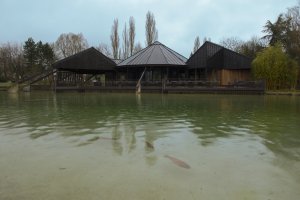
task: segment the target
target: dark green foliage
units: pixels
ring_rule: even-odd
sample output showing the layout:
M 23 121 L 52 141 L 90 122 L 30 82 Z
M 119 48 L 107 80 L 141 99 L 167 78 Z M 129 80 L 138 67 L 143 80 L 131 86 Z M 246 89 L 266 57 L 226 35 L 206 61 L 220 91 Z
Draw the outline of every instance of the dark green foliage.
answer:
M 283 51 L 282 46 L 278 42 L 275 46 L 271 46 L 267 48 L 258 54 L 256 58 L 252 64 L 254 77 L 257 79 L 264 79 L 266 82 L 267 89 L 271 90 L 282 89 L 290 89 L 295 88 L 297 81 L 298 70 L 297 63 L 292 59 L 285 53 Z
M 28 73 L 27 75 L 30 76 L 40 73 L 45 70 L 49 69 L 54 61 L 55 57 L 54 52 L 51 46 L 47 43 L 44 44 L 40 41 L 36 43 L 34 41 L 31 37 L 25 42 L 24 49 L 24 59 L 25 57 Z
M 264 28 L 266 28 L 262 31 L 268 34 L 263 37 L 263 38 L 268 39 L 270 45 L 274 45 L 279 42 L 281 42 L 283 45 L 286 44 L 288 36 L 289 26 L 289 19 L 285 19 L 281 13 L 278 17 L 276 22 L 274 23 L 273 23 L 268 20 Z
M 26 61 L 26 63 L 29 68 L 35 65 L 37 60 L 37 58 L 36 45 L 33 39 L 31 38 L 29 38 L 25 43 L 24 48 L 23 46 L 24 50 L 24 57 Z
M 289 59 L 289 60 L 285 59 L 285 62 L 282 63 L 282 69 L 285 69 L 281 73 L 277 80 L 283 81 L 284 79 L 286 82 L 285 86 L 277 81 L 276 83 L 272 81 L 272 82 L 269 81 L 270 87 L 273 89 L 280 87 L 281 88 L 295 87 L 297 77 L 300 78 L 300 74 L 296 75 L 298 70 L 299 72 L 300 62 L 300 0 L 298 5 L 288 9 L 288 11 L 284 14 L 280 14 L 277 19 L 274 23 L 268 21 L 264 27 L 263 32 L 268 33 L 263 38 L 267 39 L 270 46 L 274 46 L 277 42 L 280 42 L 284 51 L 289 57 L 294 60 Z M 277 58 L 273 56 L 275 64 L 280 63 L 281 56 Z M 272 67 L 269 72 L 269 76 L 274 73 L 274 70 Z M 269 47 L 276 49 L 278 47 Z M 276 69 L 275 72 L 279 72 Z
M 288 54 L 298 62 L 298 63 L 300 67 L 300 28 L 299 26 L 299 30 L 292 30 L 288 32 L 288 39 L 286 43 L 286 50 Z
M 264 27 L 265 29 L 262 31 L 268 34 L 263 37 L 269 41 L 269 45 L 273 45 L 277 43 L 278 42 L 280 42 L 283 46 L 288 55 L 289 55 L 298 62 L 299 66 L 300 64 L 300 16 L 299 12 L 300 8 L 299 6 L 297 6 L 288 10 L 288 11 L 285 15 L 281 14 L 277 18 L 276 22 L 272 23 L 273 22 L 268 21 Z M 295 12 L 293 13 L 290 12 Z
M 43 53 L 46 65 L 48 68 L 55 60 L 55 54 L 52 47 L 48 44 L 50 43 L 46 43 L 44 44 Z
M 41 40 L 40 42 L 37 43 L 37 47 L 38 63 L 39 67 L 43 69 L 49 69 L 49 68 L 54 61 L 55 56 L 54 53 L 53 49 L 51 47 L 48 43 L 42 44 Z

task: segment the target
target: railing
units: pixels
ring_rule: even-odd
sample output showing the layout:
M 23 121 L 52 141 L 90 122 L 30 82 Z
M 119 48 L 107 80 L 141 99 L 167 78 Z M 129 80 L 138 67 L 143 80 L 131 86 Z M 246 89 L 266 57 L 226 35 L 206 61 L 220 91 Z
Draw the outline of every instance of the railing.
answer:
M 182 80 L 168 80 L 164 82 L 166 88 L 201 88 L 201 87 L 206 88 L 264 88 L 265 86 L 264 81 L 238 81 L 228 85 L 222 86 L 219 82 L 215 81 L 202 81 Z M 89 85 L 91 86 L 106 87 L 120 87 L 118 88 L 127 87 L 136 87 L 136 81 L 131 80 L 129 81 L 106 81 L 104 85 L 100 82 L 94 82 L 93 85 Z M 160 87 L 160 89 L 163 85 L 163 81 L 141 81 L 140 83 L 142 87 Z
M 260 88 L 265 90 L 265 81 L 263 80 L 259 80 L 261 81 L 238 81 L 234 82 L 231 86 L 230 84 L 230 87 L 239 88 Z
M 182 80 L 180 81 L 167 81 L 166 84 L 167 87 L 209 87 L 218 86 L 220 85 L 219 82 L 215 81 L 200 81 L 186 80 Z

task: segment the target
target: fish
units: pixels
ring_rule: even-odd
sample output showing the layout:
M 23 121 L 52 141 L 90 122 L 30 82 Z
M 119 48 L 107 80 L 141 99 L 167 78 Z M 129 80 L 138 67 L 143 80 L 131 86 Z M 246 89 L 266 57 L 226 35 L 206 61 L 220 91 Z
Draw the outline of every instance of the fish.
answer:
M 174 157 L 167 155 L 164 156 L 169 159 L 175 164 L 180 167 L 187 169 L 190 169 L 191 168 L 190 165 L 189 165 L 185 162 Z
M 153 144 L 147 141 L 145 141 L 146 146 L 150 149 L 154 149 L 154 148 Z

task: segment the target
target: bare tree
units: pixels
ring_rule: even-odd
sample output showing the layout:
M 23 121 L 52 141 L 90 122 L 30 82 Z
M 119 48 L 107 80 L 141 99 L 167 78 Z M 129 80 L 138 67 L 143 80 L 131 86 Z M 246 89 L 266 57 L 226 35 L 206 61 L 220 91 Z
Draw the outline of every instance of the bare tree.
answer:
M 134 51 L 135 39 L 135 22 L 133 17 L 131 16 L 129 20 L 129 46 L 130 56 L 132 56 Z
M 75 54 L 87 48 L 88 48 L 88 44 L 82 33 L 77 34 L 71 33 L 65 34 L 67 33 L 62 33 L 58 38 L 55 43 L 55 49 L 58 57 L 60 58 L 64 58 Z
M 120 47 L 119 50 L 117 59 L 123 59 L 121 57 L 122 53 Z
M 300 0 L 299 0 L 297 5 L 291 8 L 288 8 L 287 12 L 285 15 L 286 26 L 287 26 L 283 32 L 285 32 L 286 39 L 282 42 L 285 45 L 286 51 L 289 55 L 290 56 L 297 61 L 299 66 L 300 66 Z
M 8 53 L 6 49 L 5 45 L 1 45 L 0 50 L 0 81 L 7 81 L 8 79 Z
M 146 15 L 146 22 L 145 26 L 146 32 L 145 31 L 146 37 L 146 45 L 148 46 L 152 44 L 152 43 L 158 39 L 158 32 L 156 28 L 156 23 L 154 15 L 149 10 Z
M 193 52 L 194 54 L 200 47 L 200 40 L 198 35 L 195 39 L 194 43 L 194 47 Z
M 26 71 L 25 67 L 26 67 L 23 55 L 23 50 L 22 45 L 16 44 L 17 43 L 10 44 L 12 43 L 7 43 L 3 45 L 2 45 L 0 49 L 0 78 L 6 81 L 9 80 L 19 82 L 19 80 L 23 79 L 24 75 Z
M 241 51 L 241 47 L 244 42 L 236 37 L 231 37 L 227 38 L 223 38 L 220 42 L 220 44 L 226 48 L 227 48 L 234 51 L 239 52 Z
M 208 40 L 210 43 L 211 39 L 210 37 L 204 37 L 203 39 L 203 43 L 207 42 Z
M 130 48 L 129 39 L 129 32 L 127 30 L 127 24 L 125 23 L 123 32 L 122 36 L 123 40 L 123 59 L 125 59 L 129 57 L 129 46 Z
M 300 31 L 300 0 L 298 1 L 298 5 L 294 6 L 295 7 L 288 8 L 288 10 L 285 16 L 286 18 L 292 20 L 290 21 L 291 29 L 293 30 Z
M 96 49 L 106 56 L 110 58 L 112 58 L 112 55 L 110 47 L 106 44 L 104 43 L 100 43 L 98 47 Z
M 114 21 L 112 27 L 110 39 L 111 39 L 111 44 L 112 48 L 113 56 L 114 59 L 118 59 L 120 57 L 119 52 L 119 43 L 118 26 L 118 19 L 114 19 Z
M 268 45 L 268 41 L 260 38 L 256 36 L 253 36 L 251 39 L 243 43 L 241 43 L 241 47 L 240 45 L 238 53 L 240 53 L 244 55 L 250 57 L 248 58 L 254 59 L 256 57 L 257 53 L 261 51 L 267 47 Z
M 143 49 L 143 48 L 140 42 L 139 42 L 135 45 L 134 49 L 134 53 L 135 53 Z

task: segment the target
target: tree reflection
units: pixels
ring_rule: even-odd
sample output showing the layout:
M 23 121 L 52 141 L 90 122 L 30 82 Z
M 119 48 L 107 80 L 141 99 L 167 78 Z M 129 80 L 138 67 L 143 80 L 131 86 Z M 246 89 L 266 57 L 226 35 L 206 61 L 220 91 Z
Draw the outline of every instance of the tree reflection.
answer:
M 199 137 L 199 145 L 204 146 L 214 145 L 220 139 L 234 137 L 244 138 L 253 135 L 261 138 L 265 146 L 276 155 L 282 155 L 291 159 L 299 160 L 300 154 L 300 137 L 299 133 L 300 127 L 300 104 L 299 97 L 250 96 L 204 95 L 173 95 L 143 94 L 138 97 L 132 94 L 106 94 L 72 93 L 61 94 L 41 93 L 31 93 L 23 95 L 0 95 L 1 102 L 0 127 L 4 130 L 13 130 L 14 134 L 24 134 L 34 141 L 43 138 L 50 137 L 55 134 L 64 138 L 76 138 L 81 143 L 87 146 L 101 141 L 101 137 L 111 137 L 107 142 L 111 142 L 113 152 L 120 156 L 139 151 L 144 152 L 145 162 L 149 165 L 154 165 L 157 160 L 156 154 L 159 149 L 159 139 L 164 138 L 170 138 L 175 131 L 187 131 Z M 36 101 L 39 99 L 47 99 L 44 101 Z

